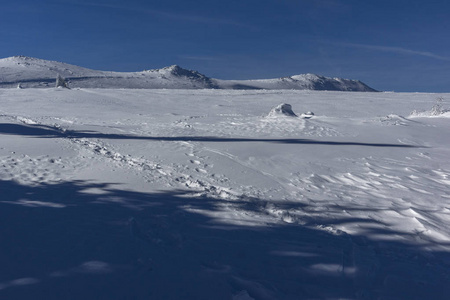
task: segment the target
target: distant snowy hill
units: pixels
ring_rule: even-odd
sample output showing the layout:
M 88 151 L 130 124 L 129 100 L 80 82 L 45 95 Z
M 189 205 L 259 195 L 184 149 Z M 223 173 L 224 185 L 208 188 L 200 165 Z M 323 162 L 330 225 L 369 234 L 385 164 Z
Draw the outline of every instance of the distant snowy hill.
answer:
M 69 87 L 94 88 L 130 88 L 134 89 L 138 88 L 158 89 L 162 88 L 175 89 L 194 89 L 217 88 L 211 79 L 197 72 L 183 69 L 177 66 L 172 66 L 156 70 L 150 70 L 139 72 L 114 72 L 93 70 L 64 63 L 20 56 L 16 56 L 0 60 L 0 87 L 8 88 L 20 86 L 26 88 L 32 88 L 51 87 L 55 86 L 55 82 L 58 74 L 65 78 L 69 83 Z
M 55 86 L 55 82 L 58 75 L 63 76 L 72 88 L 121 88 L 144 89 L 272 89 L 317 90 L 354 91 L 375 92 L 375 90 L 358 80 L 353 80 L 320 76 L 313 74 L 305 74 L 273 79 L 245 80 L 223 80 L 210 78 L 196 71 L 187 70 L 175 65 L 159 69 L 136 72 L 121 72 L 99 71 L 59 62 L 21 56 L 0 59 L 0 88 L 12 88 L 16 87 L 29 88 L 42 88 Z
M 302 74 L 298 75 L 273 79 L 247 80 L 216 80 L 221 88 L 228 89 L 266 89 L 270 90 L 275 89 L 310 90 L 348 91 L 354 91 L 375 92 L 377 91 L 358 80 L 351 80 L 347 79 L 326 77 L 313 74 Z

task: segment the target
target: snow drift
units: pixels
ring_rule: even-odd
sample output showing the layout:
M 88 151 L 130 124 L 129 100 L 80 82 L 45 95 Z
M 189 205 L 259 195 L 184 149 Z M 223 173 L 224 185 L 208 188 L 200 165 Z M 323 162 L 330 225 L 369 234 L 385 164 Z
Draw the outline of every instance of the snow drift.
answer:
M 293 112 L 292 107 L 290 104 L 283 103 L 278 105 L 271 110 L 268 115 L 270 117 L 275 117 L 280 115 L 285 116 L 293 117 L 297 117 L 297 115 Z

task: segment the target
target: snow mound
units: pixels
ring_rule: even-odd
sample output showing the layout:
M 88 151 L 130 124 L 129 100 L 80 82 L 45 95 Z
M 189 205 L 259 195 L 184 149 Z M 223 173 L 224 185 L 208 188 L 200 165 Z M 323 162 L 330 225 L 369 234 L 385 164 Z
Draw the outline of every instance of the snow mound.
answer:
M 399 125 L 404 126 L 408 125 L 411 121 L 410 121 L 404 117 L 396 114 L 390 114 L 386 116 L 381 118 L 380 120 L 382 124 L 387 125 Z
M 305 113 L 303 113 L 302 112 L 301 117 L 307 119 L 308 119 L 312 118 L 315 114 L 313 112 L 309 111 Z
M 269 112 L 268 117 L 286 116 L 293 117 L 297 117 L 297 115 L 293 112 L 292 107 L 290 104 L 289 104 L 284 103 L 280 104 L 275 107 Z

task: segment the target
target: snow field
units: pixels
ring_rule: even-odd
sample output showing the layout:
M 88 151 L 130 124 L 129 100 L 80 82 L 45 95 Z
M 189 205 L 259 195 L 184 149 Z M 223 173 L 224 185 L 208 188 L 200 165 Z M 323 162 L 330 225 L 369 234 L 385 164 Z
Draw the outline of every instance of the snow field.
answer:
M 445 299 L 449 292 L 450 182 L 449 118 L 445 115 L 429 117 L 426 113 L 439 95 L 425 94 L 314 92 L 307 91 L 115 90 L 0 89 L 0 192 L 2 247 L 1 253 L 0 294 L 8 299 L 25 299 L 31 296 L 49 299 L 149 299 L 420 299 Z M 297 115 L 310 111 L 316 114 L 310 118 L 277 115 L 268 117 L 269 111 L 281 103 L 289 103 Z M 424 113 L 411 115 L 415 109 Z

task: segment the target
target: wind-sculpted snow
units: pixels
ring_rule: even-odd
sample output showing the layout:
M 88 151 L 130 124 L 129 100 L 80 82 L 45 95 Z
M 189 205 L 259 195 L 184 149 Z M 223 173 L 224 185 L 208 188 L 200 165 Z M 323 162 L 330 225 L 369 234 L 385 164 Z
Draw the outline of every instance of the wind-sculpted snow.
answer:
M 293 112 L 292 108 L 293 107 L 289 104 L 282 103 L 284 104 L 280 104 L 275 107 L 269 112 L 268 117 L 286 116 L 293 117 L 297 117 L 297 115 Z
M 166 68 L 136 72 L 112 72 L 92 70 L 64 63 L 21 56 L 0 59 L 0 88 L 44 88 L 57 86 L 56 79 L 63 80 L 70 88 L 117 88 L 140 89 L 247 89 L 295 89 L 356 91 L 365 91 L 372 92 L 376 91 L 360 81 L 336 78 L 331 78 L 310 74 L 298 75 L 290 77 L 275 79 L 253 80 L 222 80 L 210 78 L 196 71 L 187 70 L 175 65 Z
M 353 93 L 300 91 L 139 90 L 61 89 L 0 89 L 0 299 L 381 299 L 447 299 L 450 292 L 450 141 L 447 137 L 450 125 L 446 116 L 448 94 Z M 442 97 L 439 115 L 411 115 L 411 111 L 430 111 L 437 97 Z M 288 103 L 297 116 L 287 116 L 281 113 L 268 114 L 281 103 Z

